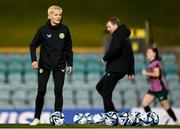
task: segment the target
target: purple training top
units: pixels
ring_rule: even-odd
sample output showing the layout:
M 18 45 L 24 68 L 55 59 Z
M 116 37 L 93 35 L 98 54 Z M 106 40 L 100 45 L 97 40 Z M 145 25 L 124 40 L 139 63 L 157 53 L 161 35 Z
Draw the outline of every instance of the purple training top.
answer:
M 167 90 L 167 85 L 163 72 L 161 64 L 159 60 L 154 60 L 150 62 L 148 66 L 148 70 L 149 72 L 153 71 L 153 69 L 158 67 L 160 70 L 160 76 L 158 77 L 153 77 L 149 76 L 148 78 L 150 83 L 150 88 L 149 86 L 150 91 L 159 92 L 157 91 L 161 91 L 164 90 L 162 89 Z

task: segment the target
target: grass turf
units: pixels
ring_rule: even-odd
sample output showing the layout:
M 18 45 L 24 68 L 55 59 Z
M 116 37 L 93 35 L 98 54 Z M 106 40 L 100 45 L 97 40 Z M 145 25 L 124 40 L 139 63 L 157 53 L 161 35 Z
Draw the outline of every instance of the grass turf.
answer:
M 119 126 L 121 125 L 115 126 L 109 126 L 98 124 L 92 124 L 94 125 L 88 124 L 83 125 L 77 124 L 67 124 L 64 126 L 52 126 L 49 124 L 42 124 L 35 126 L 31 126 L 27 124 L 0 124 L 0 128 L 180 128 L 180 125 L 160 125 L 152 127 L 147 127 L 131 126 Z

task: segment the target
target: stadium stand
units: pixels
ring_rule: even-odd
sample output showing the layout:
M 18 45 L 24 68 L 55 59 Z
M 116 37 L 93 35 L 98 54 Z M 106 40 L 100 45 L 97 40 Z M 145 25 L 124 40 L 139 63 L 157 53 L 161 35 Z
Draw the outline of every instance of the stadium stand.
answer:
M 7 54 L 1 53 L 0 56 L 0 108 L 12 109 L 13 108 L 34 108 L 34 102 L 37 90 L 37 75 L 36 71 L 32 69 L 29 54 Z M 73 71 L 72 75 L 66 75 L 65 84 L 63 92 L 64 96 L 64 108 L 103 108 L 102 100 L 101 96 L 97 92 L 95 87 L 101 76 L 103 75 L 105 67 L 100 61 L 102 55 L 89 53 L 83 54 L 76 53 L 74 57 L 74 64 Z M 141 102 L 142 98 L 147 91 L 148 86 L 148 82 L 146 78 L 141 75 L 141 69 L 146 67 L 146 62 L 145 58 L 143 54 L 135 54 L 135 65 L 136 79 L 133 81 L 127 81 L 127 77 L 119 81 L 113 94 L 113 100 L 116 106 L 120 108 L 139 107 Z M 164 70 L 169 87 L 170 93 L 170 101 L 174 107 L 180 107 L 180 102 L 179 93 L 180 87 L 179 70 L 176 64 L 176 56 L 172 54 L 163 54 L 162 57 L 162 61 L 164 68 Z M 54 91 L 54 87 L 52 75 L 51 75 L 48 83 L 47 92 L 45 103 L 45 108 L 52 108 L 54 104 L 54 96 L 52 95 Z M 160 106 L 156 101 L 151 105 L 154 107 Z
M 10 88 L 7 84 L 5 85 L 1 85 L 0 88 L 0 97 L 1 95 L 0 100 L 0 108 L 7 108 L 5 109 L 10 108 L 12 108 L 11 97 L 11 93 Z

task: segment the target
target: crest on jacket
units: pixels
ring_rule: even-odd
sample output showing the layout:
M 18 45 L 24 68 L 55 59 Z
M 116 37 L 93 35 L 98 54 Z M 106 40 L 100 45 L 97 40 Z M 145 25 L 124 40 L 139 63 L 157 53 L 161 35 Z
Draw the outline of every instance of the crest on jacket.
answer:
M 65 35 L 64 33 L 60 33 L 59 36 L 60 39 L 64 39 Z

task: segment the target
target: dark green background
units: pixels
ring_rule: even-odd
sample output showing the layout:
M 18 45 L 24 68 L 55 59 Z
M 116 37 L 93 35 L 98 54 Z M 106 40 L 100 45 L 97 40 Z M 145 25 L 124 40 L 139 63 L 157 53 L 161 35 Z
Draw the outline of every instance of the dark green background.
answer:
M 24 47 L 28 46 L 32 39 L 38 27 L 42 25 L 46 22 L 47 18 L 47 11 L 48 7 L 54 4 L 61 6 L 63 8 L 64 12 L 63 20 L 70 28 L 72 35 L 74 46 L 101 46 L 102 39 L 105 26 L 106 19 L 112 16 L 117 16 L 120 18 L 121 22 L 126 24 L 132 28 L 143 28 L 145 20 L 148 18 L 151 20 L 152 26 L 153 38 L 160 46 L 179 45 L 180 41 L 180 0 L 0 0 L 0 47 Z

